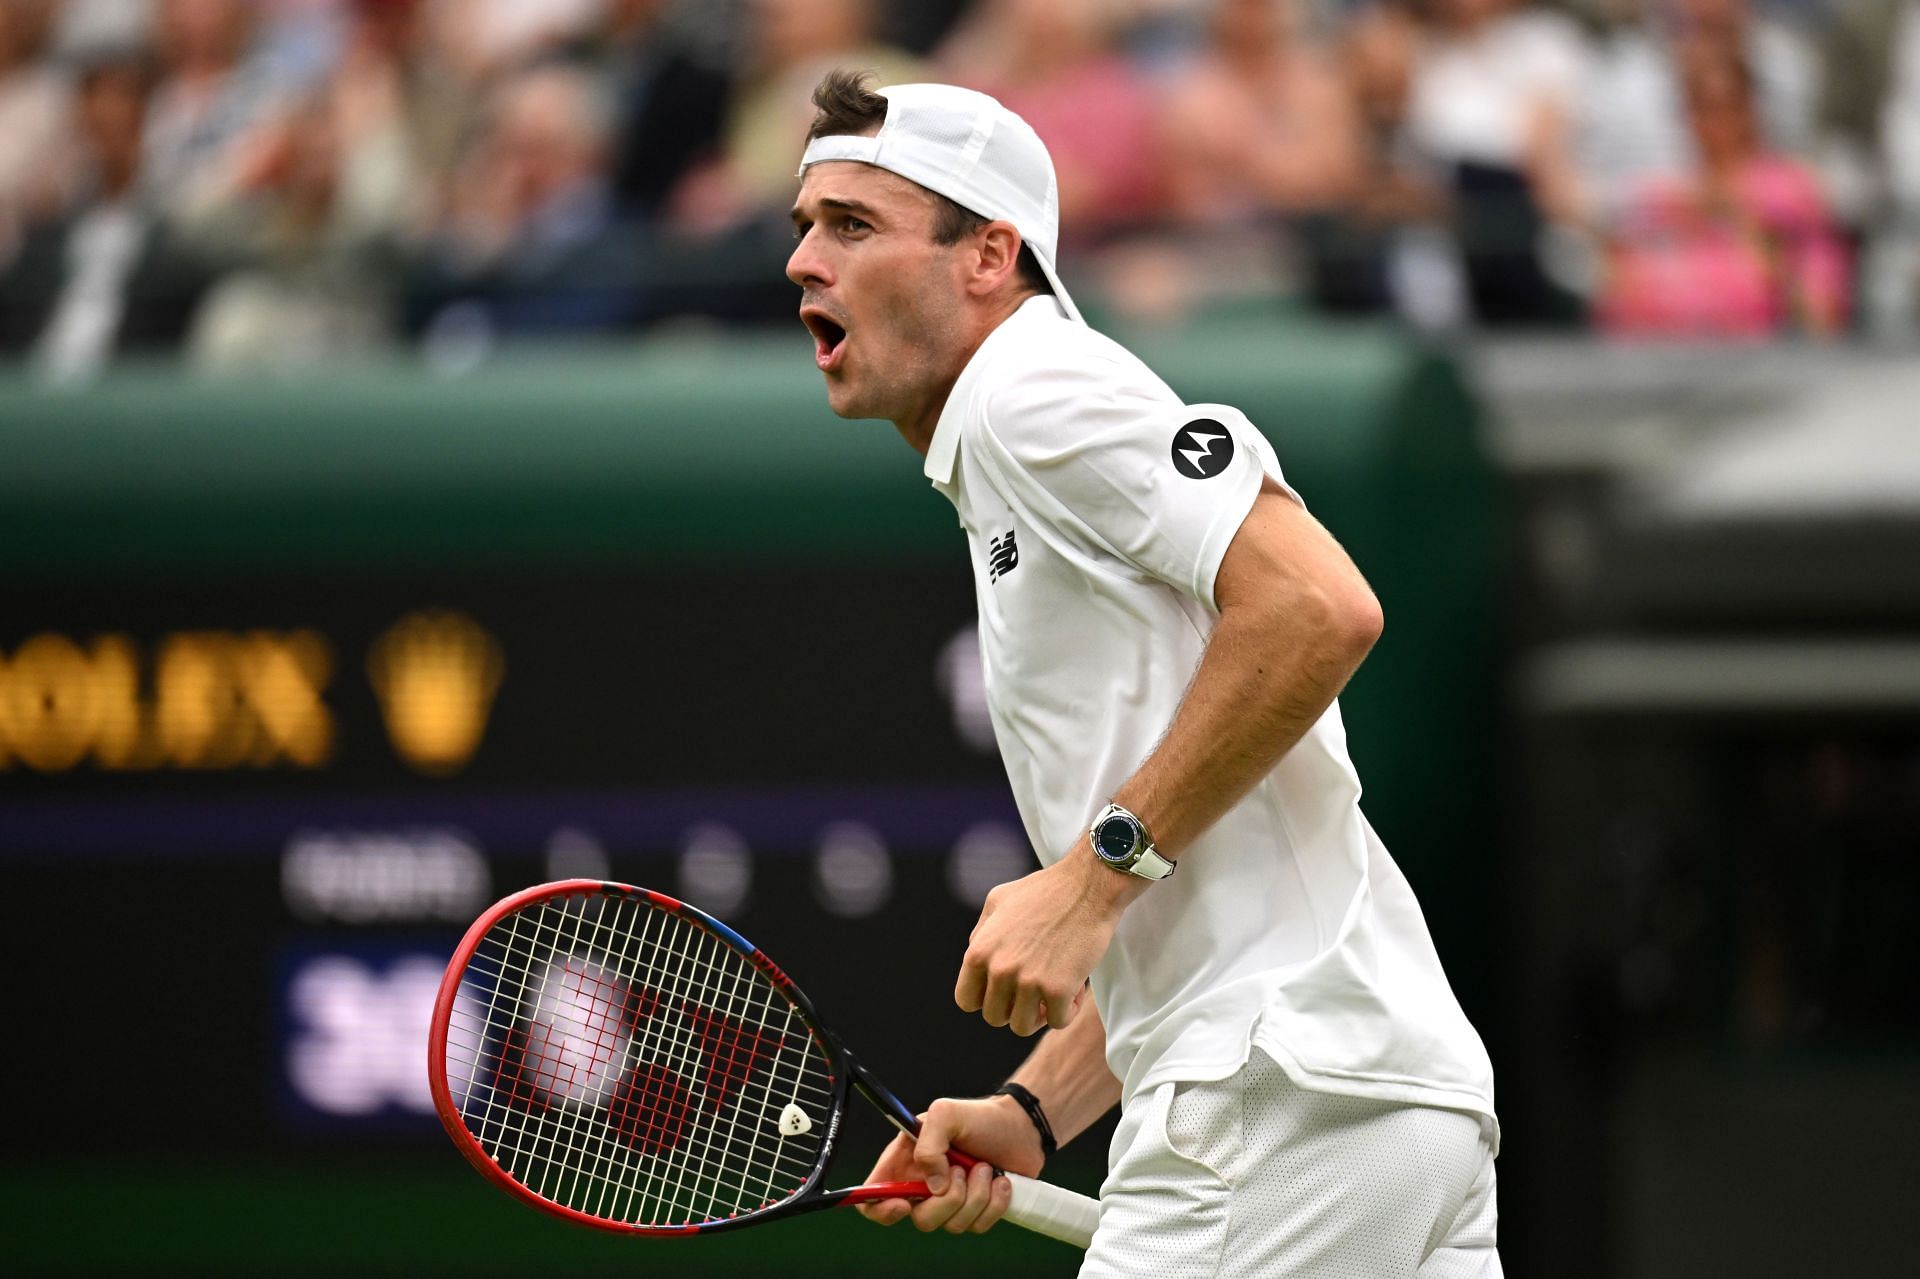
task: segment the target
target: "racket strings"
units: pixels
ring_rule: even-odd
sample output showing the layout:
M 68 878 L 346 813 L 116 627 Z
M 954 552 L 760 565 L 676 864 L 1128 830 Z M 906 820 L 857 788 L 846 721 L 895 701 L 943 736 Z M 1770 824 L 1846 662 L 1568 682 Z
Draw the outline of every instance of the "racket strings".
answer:
M 690 919 L 633 896 L 583 893 L 539 902 L 505 917 L 486 933 L 463 972 L 448 1031 L 445 1069 L 462 1119 L 483 1150 L 522 1185 L 556 1204 L 600 1218 L 646 1228 L 691 1225 L 751 1212 L 791 1197 L 805 1185 L 821 1157 L 834 1091 L 830 1060 L 795 1005 L 746 956 Z
M 719 1205 L 722 1196 L 700 1184 L 698 1155 L 711 1159 L 715 1152 L 711 1133 L 695 1144 L 686 1140 L 690 1106 L 678 1071 L 660 1065 L 661 1056 L 683 1066 L 689 1064 L 694 1038 L 682 1028 L 675 1033 L 653 1035 L 648 1055 L 654 1062 L 641 1068 L 616 1092 L 613 1110 L 616 1129 L 645 1155 L 673 1155 L 667 1162 L 636 1165 L 630 1155 L 603 1145 L 588 1172 L 603 1179 L 596 1202 L 585 1207 L 603 1215 L 628 1216 L 617 1199 L 609 1206 L 605 1197 L 619 1186 L 610 1183 L 644 1170 L 647 1179 L 639 1190 L 655 1198 L 670 1192 L 683 1204 L 705 1209 L 702 1217 Z M 601 980 L 593 991 L 599 998 L 580 1025 L 597 1036 L 600 1055 L 606 1054 L 607 1025 L 613 1020 L 606 1011 L 620 1001 L 609 994 L 618 989 Z M 524 1108 L 506 1117 L 519 1154 L 551 1155 L 541 1144 L 537 1125 L 530 1125 L 529 1111 Z M 539 1192 L 557 1198 L 554 1174 L 564 1170 L 556 1159 L 548 1158 L 543 1168 L 530 1161 L 509 1169 Z M 709 941 L 707 957 L 693 952 L 676 953 L 669 974 L 682 980 L 697 975 L 717 943 Z M 541 1091 L 566 1096 L 577 1083 L 577 1062 L 561 1062 L 562 1068 L 574 1067 L 575 1078 L 549 1070 L 553 1078 L 534 1081 L 550 1085 Z M 563 1117 L 563 1125 L 576 1140 L 586 1131 L 577 1112 Z M 527 1076 L 524 1064 L 509 1061 L 502 1078 L 508 1081 Z M 557 939 L 564 945 L 578 942 L 584 935 L 578 927 L 567 929 L 571 936 Z M 554 942 L 535 927 L 534 944 L 546 947 Z M 604 1105 L 605 1077 L 590 1101 Z M 535 999 L 533 1025 L 541 1025 L 540 1001 Z M 743 972 L 731 973 L 736 989 Z M 642 1012 L 650 1000 L 643 996 L 638 1002 Z M 509 1097 L 518 1100 L 516 1090 L 508 1089 Z M 791 1009 L 780 1009 L 784 1020 Z M 606 937 L 594 938 L 604 947 Z M 520 1002 L 529 1002 L 523 990 Z M 704 974 L 710 984 L 714 973 Z

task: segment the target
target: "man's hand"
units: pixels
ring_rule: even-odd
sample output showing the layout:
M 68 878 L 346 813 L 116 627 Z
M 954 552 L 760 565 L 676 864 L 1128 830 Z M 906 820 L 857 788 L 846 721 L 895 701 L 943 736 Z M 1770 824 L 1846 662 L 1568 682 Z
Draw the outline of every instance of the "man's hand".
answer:
M 1148 885 L 1146 880 L 1119 874 L 1098 863 L 1086 841 L 1052 866 L 993 889 L 972 932 L 955 989 L 956 1002 L 963 1011 L 980 1012 L 989 1025 L 1010 1027 L 1016 1034 L 1028 1037 L 1047 1025 L 1062 1029 L 1074 1019 L 1086 980 L 1107 949 L 1122 911 Z
M 900 1198 L 859 1206 L 858 1212 L 885 1226 L 909 1217 L 920 1231 L 983 1232 L 995 1225 L 1007 1209 L 1012 1188 L 1006 1178 L 993 1176 L 995 1166 L 1037 1176 L 1044 1161 L 1037 1133 L 1030 1119 L 1010 1097 L 998 1096 L 992 1098 L 936 1101 L 921 1118 L 921 1132 L 917 1141 L 902 1134 L 889 1144 L 867 1178 L 868 1184 L 908 1180 L 925 1180 L 935 1196 L 917 1203 Z M 983 1160 L 968 1173 L 949 1164 L 946 1151 L 956 1145 Z

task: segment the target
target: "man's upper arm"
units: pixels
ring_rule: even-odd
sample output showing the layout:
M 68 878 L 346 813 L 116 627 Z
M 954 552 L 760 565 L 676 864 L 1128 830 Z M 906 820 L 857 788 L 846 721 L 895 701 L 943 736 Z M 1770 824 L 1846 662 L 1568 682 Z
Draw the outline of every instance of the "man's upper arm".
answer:
M 1333 627 L 1364 650 L 1380 634 L 1380 606 L 1356 566 L 1327 530 L 1287 491 L 1267 476 L 1250 510 L 1227 546 L 1214 582 L 1215 597 L 1223 616 L 1237 609 L 1257 609 L 1281 613 L 1291 618 L 1316 617 L 1323 625 Z

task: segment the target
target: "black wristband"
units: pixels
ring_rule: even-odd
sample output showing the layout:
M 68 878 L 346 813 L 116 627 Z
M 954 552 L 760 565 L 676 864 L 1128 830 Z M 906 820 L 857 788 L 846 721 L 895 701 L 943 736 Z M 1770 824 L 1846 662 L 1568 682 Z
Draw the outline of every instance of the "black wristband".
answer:
M 1021 1084 L 1009 1082 L 997 1089 L 995 1095 L 1006 1095 L 1012 1097 L 1028 1115 L 1037 1131 L 1043 1154 L 1050 1157 L 1057 1151 L 1057 1144 L 1049 1123 L 1037 1098 Z

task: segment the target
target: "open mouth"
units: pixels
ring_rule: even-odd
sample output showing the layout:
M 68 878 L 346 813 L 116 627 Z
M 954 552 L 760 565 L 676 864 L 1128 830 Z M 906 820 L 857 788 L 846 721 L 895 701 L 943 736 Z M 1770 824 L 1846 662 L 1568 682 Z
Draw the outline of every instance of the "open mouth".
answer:
M 801 313 L 802 320 L 816 341 L 816 365 L 823 371 L 831 371 L 839 364 L 844 354 L 847 331 L 845 327 L 817 308 L 804 308 Z

